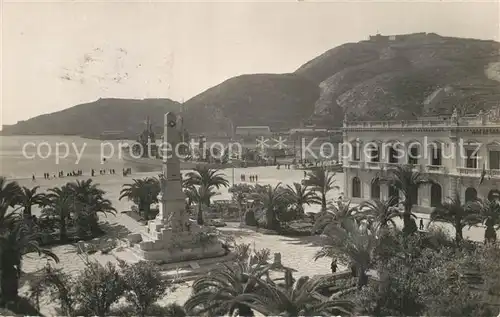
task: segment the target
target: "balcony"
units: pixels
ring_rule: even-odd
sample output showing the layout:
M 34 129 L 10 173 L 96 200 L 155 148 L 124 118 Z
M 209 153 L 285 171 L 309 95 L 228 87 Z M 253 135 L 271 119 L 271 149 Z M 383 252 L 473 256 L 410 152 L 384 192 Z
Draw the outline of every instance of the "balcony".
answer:
M 381 169 L 381 167 L 382 167 L 384 163 L 378 162 L 365 162 L 365 165 L 367 169 Z
M 440 165 L 426 165 L 426 169 L 427 173 L 439 174 L 443 174 L 446 172 L 446 168 L 444 166 Z
M 490 172 L 489 173 L 490 177 L 496 178 L 500 178 L 500 169 L 492 169 L 488 171 Z
M 471 168 L 461 167 L 457 167 L 458 172 L 462 175 L 466 175 L 472 177 L 480 177 L 482 170 L 483 169 L 477 168 Z
M 360 161 L 349 161 L 348 160 L 346 168 L 347 167 L 352 168 L 361 168 L 362 166 L 362 162 Z

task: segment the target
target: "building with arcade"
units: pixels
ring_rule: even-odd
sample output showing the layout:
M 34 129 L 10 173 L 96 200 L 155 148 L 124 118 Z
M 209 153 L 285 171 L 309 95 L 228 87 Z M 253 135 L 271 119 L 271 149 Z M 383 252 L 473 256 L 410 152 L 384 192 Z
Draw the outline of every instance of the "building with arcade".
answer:
M 344 119 L 343 130 L 343 162 L 345 196 L 350 198 L 355 203 L 370 199 L 385 199 L 396 194 L 392 188 L 379 180 L 388 176 L 388 170 L 397 165 L 406 164 L 434 180 L 435 184 L 422 186 L 416 195 L 418 203 L 414 210 L 418 212 L 429 212 L 447 198 L 459 193 L 463 201 L 496 197 L 500 192 L 500 106 L 488 112 L 481 112 L 475 115 L 459 116 L 455 110 L 451 116 L 443 117 L 422 117 L 415 121 L 364 121 L 348 122 Z

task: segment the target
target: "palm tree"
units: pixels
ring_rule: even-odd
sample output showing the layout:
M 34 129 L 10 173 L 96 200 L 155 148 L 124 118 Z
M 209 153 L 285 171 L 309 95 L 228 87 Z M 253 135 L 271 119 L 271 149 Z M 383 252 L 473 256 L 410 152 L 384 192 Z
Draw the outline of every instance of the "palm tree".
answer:
M 329 230 L 330 226 L 342 226 L 345 219 L 352 219 L 357 222 L 360 218 L 360 214 L 358 212 L 358 207 L 353 207 L 350 205 L 350 201 L 345 202 L 338 200 L 335 204 L 329 203 L 326 210 L 320 213 L 315 221 L 313 228 L 313 232 L 323 232 Z
M 403 194 L 404 199 L 402 203 L 404 207 L 403 218 L 404 225 L 403 232 L 407 234 L 412 234 L 418 230 L 415 220 L 416 216 L 411 212 L 413 205 L 418 204 L 418 190 L 423 185 L 434 183 L 419 172 L 414 171 L 411 166 L 403 165 L 405 166 L 396 166 L 391 172 L 390 176 L 381 180 L 386 182 L 399 192 Z
M 125 198 L 134 202 L 138 206 L 139 212 L 143 212 L 143 217 L 147 220 L 149 219 L 151 207 L 151 204 L 157 202 L 157 197 L 161 189 L 160 184 L 158 180 L 154 178 L 146 178 L 142 179 L 133 179 L 133 184 L 124 184 L 120 193 L 119 201 Z
M 484 243 L 490 242 L 495 243 L 497 236 L 496 231 L 500 226 L 500 202 L 493 200 L 478 200 L 467 207 L 473 212 L 468 216 L 467 221 L 470 225 L 481 223 L 485 225 Z
M 360 216 L 365 219 L 376 224 L 378 230 L 383 230 L 387 228 L 390 223 L 395 229 L 396 225 L 393 218 L 402 216 L 396 206 L 397 204 L 397 200 L 395 197 L 391 197 L 386 200 L 379 200 L 377 199 L 363 202 L 359 208 L 361 214 Z
M 273 188 L 272 186 L 268 185 L 261 187 L 262 191 L 257 192 L 252 194 L 250 197 L 265 210 L 267 227 L 273 230 L 279 230 L 280 226 L 277 215 L 284 208 L 287 203 L 286 196 L 286 191 L 281 187 L 281 183 L 279 183 Z
M 367 284 L 368 280 L 367 271 L 372 265 L 372 258 L 373 252 L 377 244 L 377 238 L 370 228 L 362 228 L 352 219 L 347 218 L 343 220 L 342 226 L 334 226 L 324 233 L 326 245 L 321 248 L 316 254 L 314 260 L 324 257 L 329 257 L 338 259 L 346 263 L 350 263 L 354 265 L 356 269 L 358 278 L 358 289 Z
M 291 202 L 295 205 L 297 212 L 297 217 L 304 217 L 304 205 L 308 205 L 308 206 L 318 200 L 318 198 L 315 192 L 311 190 L 309 190 L 309 186 L 306 185 L 304 186 L 299 183 L 293 183 L 293 188 L 288 184 L 286 190 Z
M 223 316 L 227 314 L 232 315 L 236 310 L 239 316 L 254 316 L 253 312 L 247 305 L 235 302 L 235 300 L 238 296 L 255 292 L 258 284 L 257 281 L 266 275 L 270 269 L 270 265 L 251 264 L 250 258 L 243 262 L 238 261 L 233 265 L 224 264 L 223 268 L 211 272 L 195 281 L 192 286 L 192 296 L 188 299 L 184 305 L 185 310 L 195 315 L 201 315 L 209 311 L 211 315 Z
M 312 187 L 312 190 L 319 193 L 321 195 L 316 199 L 317 203 L 321 204 L 322 210 L 324 212 L 327 208 L 327 201 L 326 196 L 329 191 L 333 189 L 339 189 L 339 187 L 335 185 L 336 180 L 335 177 L 336 173 L 332 172 L 325 168 L 316 169 L 309 173 L 308 172 L 308 177 L 305 181 L 305 184 Z
M 39 239 L 38 233 L 31 233 L 29 227 L 22 221 L 18 219 L 12 229 L 5 232 L 0 236 L 0 251 L 1 249 L 0 262 L 1 269 L 0 276 L 2 301 L 6 302 L 15 301 L 18 297 L 19 280 L 21 275 L 22 257 L 26 254 L 34 252 L 45 255 L 57 262 L 59 261 L 58 257 L 53 253 L 47 250 L 39 248 L 37 240 Z
M 189 187 L 184 190 L 185 193 L 190 203 L 198 203 L 197 222 L 200 226 L 204 224 L 203 213 L 203 206 L 209 207 L 211 199 L 217 194 L 212 187 L 206 187 L 205 185 L 199 186 L 190 185 Z
M 17 182 L 10 182 L 4 177 L 0 177 L 0 234 L 1 234 L 10 228 L 14 224 L 18 217 L 17 213 L 15 211 L 9 212 L 9 208 L 17 205 L 21 194 L 21 189 Z
M 43 193 L 37 193 L 39 186 L 36 186 L 31 189 L 27 187 L 23 186 L 21 189 L 21 194 L 19 198 L 19 203 L 23 208 L 23 214 L 26 216 L 31 216 L 31 209 L 33 205 L 45 206 L 47 202 L 46 195 Z
M 75 199 L 67 185 L 61 187 L 57 187 L 49 189 L 46 198 L 48 202 L 47 207 L 42 210 L 42 215 L 45 217 L 51 218 L 55 217 L 59 225 L 59 237 L 61 242 L 65 242 L 67 239 L 67 231 L 68 221 L 71 215 L 71 212 L 75 210 Z
M 92 178 L 85 181 L 78 181 L 66 184 L 75 199 L 76 206 L 79 207 L 75 211 L 79 220 L 79 226 L 88 227 L 93 233 L 97 233 L 99 231 L 98 224 L 98 217 L 97 213 L 102 213 L 105 215 L 108 213 L 115 214 L 116 210 L 112 205 L 111 201 L 104 198 L 105 191 L 99 188 L 99 184 L 93 183 Z M 79 228 L 82 229 L 87 230 L 83 228 Z
M 206 188 L 210 188 L 214 187 L 218 189 L 221 187 L 228 187 L 229 183 L 224 174 L 219 172 L 219 170 L 215 169 L 211 169 L 205 166 L 197 166 L 193 172 L 186 173 L 186 178 L 185 182 L 187 187 L 192 185 L 199 186 L 205 186 Z
M 318 288 L 323 287 L 327 281 L 327 277 L 311 278 L 304 276 L 291 285 L 280 286 L 270 280 L 254 279 L 258 286 L 257 291 L 252 293 L 239 295 L 235 300 L 237 303 L 244 304 L 256 311 L 266 316 L 278 315 L 283 316 L 319 316 L 350 315 L 354 314 L 355 306 L 353 302 L 348 300 L 340 300 L 333 297 L 323 299 L 317 292 Z
M 430 218 L 432 223 L 438 221 L 448 223 L 452 225 L 455 229 L 455 239 L 458 245 L 463 239 L 463 229 L 466 225 L 470 223 L 469 219 L 470 220 L 474 219 L 476 215 L 469 214 L 469 210 L 468 205 L 462 203 L 458 191 L 453 197 L 449 197 L 442 205 L 434 209 L 431 214 Z

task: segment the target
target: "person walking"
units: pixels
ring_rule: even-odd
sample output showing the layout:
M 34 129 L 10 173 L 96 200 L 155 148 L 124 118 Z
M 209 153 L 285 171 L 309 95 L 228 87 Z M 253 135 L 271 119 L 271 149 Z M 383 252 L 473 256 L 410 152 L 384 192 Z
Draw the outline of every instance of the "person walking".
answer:
M 422 218 L 421 217 L 419 224 L 419 230 L 423 231 L 424 229 L 424 223 Z
M 331 268 L 332 274 L 335 274 L 337 270 L 338 266 L 337 264 L 337 260 L 336 258 L 332 260 L 331 264 Z

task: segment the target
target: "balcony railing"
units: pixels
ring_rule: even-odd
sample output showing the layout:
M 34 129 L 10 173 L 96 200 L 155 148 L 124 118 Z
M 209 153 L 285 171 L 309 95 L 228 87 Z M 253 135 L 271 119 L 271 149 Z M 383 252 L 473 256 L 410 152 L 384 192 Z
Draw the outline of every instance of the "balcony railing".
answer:
M 445 167 L 440 165 L 426 165 L 426 169 L 428 173 L 445 173 L 446 171 Z
M 362 162 L 358 161 L 348 161 L 347 166 L 353 168 L 360 168 L 362 166 Z
M 489 176 L 495 178 L 500 178 L 500 169 L 490 169 L 489 172 Z
M 482 169 L 476 168 L 470 168 L 462 167 L 458 167 L 457 169 L 460 175 L 461 174 L 471 176 L 479 176 L 481 175 Z
M 384 163 L 378 162 L 366 162 L 365 164 L 366 168 L 371 169 L 381 169 L 381 168 L 383 164 Z

